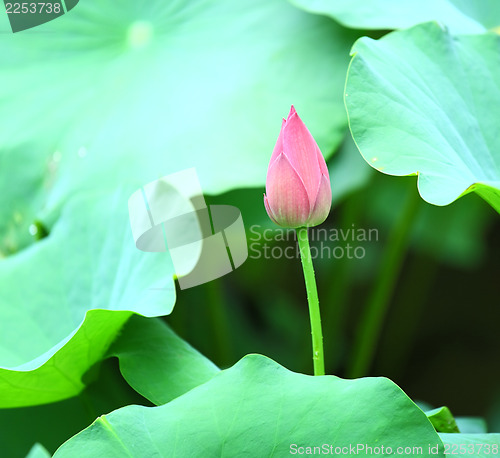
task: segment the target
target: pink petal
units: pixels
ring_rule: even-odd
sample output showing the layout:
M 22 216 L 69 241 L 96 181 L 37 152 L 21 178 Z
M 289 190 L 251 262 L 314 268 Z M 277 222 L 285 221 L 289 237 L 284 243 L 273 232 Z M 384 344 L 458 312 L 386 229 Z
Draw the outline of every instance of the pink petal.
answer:
M 321 177 L 321 169 L 318 165 L 318 158 L 319 148 L 309 131 L 298 115 L 292 107 L 288 118 L 282 131 L 283 143 L 283 151 L 292 166 L 303 181 L 311 206 L 316 196 Z
M 268 170 L 266 185 L 267 202 L 275 221 L 282 226 L 291 228 L 304 226 L 306 223 L 312 208 L 303 182 L 294 169 L 284 154 L 280 154 L 271 165 Z
M 316 226 L 320 224 L 325 221 L 330 212 L 331 206 L 332 196 L 330 182 L 329 177 L 322 175 L 321 181 L 318 190 L 314 206 L 312 210 L 311 214 L 308 219 L 307 226 L 311 227 Z
M 317 151 L 317 156 L 318 164 L 320 168 L 322 174 L 329 180 L 329 173 L 324 157 L 321 152 L 318 146 Z
M 270 166 L 278 156 L 279 154 L 283 153 L 283 130 L 286 122 L 284 118 L 282 121 L 281 129 L 276 143 L 270 160 L 269 165 Z
M 279 225 L 276 220 L 272 211 L 269 205 L 266 194 L 264 194 L 264 203 L 266 211 L 268 214 L 268 215 L 273 222 Z

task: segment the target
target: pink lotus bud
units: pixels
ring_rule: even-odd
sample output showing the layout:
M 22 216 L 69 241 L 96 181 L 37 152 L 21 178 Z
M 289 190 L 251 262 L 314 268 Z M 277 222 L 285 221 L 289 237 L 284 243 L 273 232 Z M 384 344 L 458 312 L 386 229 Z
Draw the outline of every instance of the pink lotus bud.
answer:
M 310 227 L 321 224 L 327 217 L 330 211 L 331 203 L 331 190 L 329 176 L 325 161 L 321 152 L 313 137 L 292 106 L 287 119 L 283 121 L 280 133 L 272 154 L 269 165 L 266 182 L 266 194 L 264 194 L 264 204 L 269 217 L 277 224 L 284 227 L 294 228 L 306 226 Z

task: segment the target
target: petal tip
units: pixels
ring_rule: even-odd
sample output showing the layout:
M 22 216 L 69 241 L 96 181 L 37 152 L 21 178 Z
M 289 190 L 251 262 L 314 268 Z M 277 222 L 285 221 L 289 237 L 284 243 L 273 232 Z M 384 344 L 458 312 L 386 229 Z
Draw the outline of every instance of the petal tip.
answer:
M 293 104 L 292 103 L 291 108 L 289 114 L 287 118 L 287 122 L 293 115 L 297 115 L 297 113 L 295 109 Z

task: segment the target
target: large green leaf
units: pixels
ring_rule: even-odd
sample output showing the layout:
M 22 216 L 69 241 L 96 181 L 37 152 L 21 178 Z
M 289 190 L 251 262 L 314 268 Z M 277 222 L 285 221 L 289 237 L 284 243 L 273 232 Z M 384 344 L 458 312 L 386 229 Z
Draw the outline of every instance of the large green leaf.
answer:
M 214 364 L 204 357 L 178 336 L 161 320 L 133 315 L 122 330 L 119 337 L 113 344 L 108 354 L 119 358 L 121 374 L 133 388 L 156 405 L 164 404 L 212 378 L 219 370 Z
M 293 102 L 327 156 L 341 142 L 347 122 L 342 101 L 342 89 L 349 59 L 348 51 L 358 33 L 341 27 L 328 18 L 308 14 L 292 6 L 285 0 L 194 0 L 166 3 L 162 0 L 137 1 L 85 0 L 63 17 L 27 31 L 15 34 L 2 33 L 0 44 L 2 60 L 0 78 L 0 145 L 5 148 L 24 142 L 37 154 L 61 154 L 57 180 L 51 202 L 59 202 L 69 190 L 95 188 L 111 189 L 124 182 L 140 185 L 172 172 L 196 166 L 205 192 L 219 192 L 236 187 L 264 185 L 268 161 L 280 129 L 280 121 Z M 4 32 L 9 29 L 5 15 L 0 15 Z
M 500 24 L 500 3 L 496 0 L 479 0 L 471 2 L 470 0 L 337 0 L 289 0 L 294 4 L 308 11 L 328 15 L 347 27 L 370 29 L 391 29 L 406 28 L 424 22 L 433 20 L 441 22 L 450 28 L 453 32 L 468 33 L 479 33 Z
M 165 315 L 171 312 L 175 299 L 172 265 L 166 253 L 144 253 L 135 247 L 128 218 L 127 194 L 117 192 L 113 194 L 95 194 L 71 200 L 64 208 L 48 237 L 15 255 L 8 257 L 0 263 L 0 321 L 2 331 L 0 335 L 0 393 L 0 407 L 10 407 L 43 404 L 76 395 L 83 387 L 82 376 L 89 368 L 103 357 L 122 326 L 134 312 L 147 316 Z
M 249 456 L 253 457 L 286 456 L 299 447 L 347 447 L 351 446 L 392 447 L 394 454 L 397 447 L 422 447 L 422 456 L 430 456 L 428 450 L 429 444 L 440 444 L 439 438 L 424 414 L 394 383 L 384 378 L 370 378 L 346 381 L 333 376 L 314 377 L 290 372 L 266 357 L 251 354 L 231 368 L 222 372 L 205 384 L 163 406 L 152 408 L 129 406 L 100 418 L 91 426 L 67 442 L 56 452 L 55 457 L 148 457 L 160 455 L 181 457 L 194 456 Z M 437 456 L 444 456 L 441 444 Z
M 366 38 L 358 40 L 352 50 L 353 55 L 346 84 L 345 99 L 352 135 L 366 161 L 378 170 L 391 175 L 407 175 L 417 173 L 420 194 L 426 201 L 438 205 L 447 205 L 463 194 L 475 191 L 491 204 L 496 210 L 500 212 L 500 137 L 498 133 L 498 122 L 500 118 L 500 91 L 497 83 L 500 78 L 500 37 L 493 34 L 485 35 L 453 37 L 434 23 L 428 23 L 404 31 L 394 32 L 377 41 Z

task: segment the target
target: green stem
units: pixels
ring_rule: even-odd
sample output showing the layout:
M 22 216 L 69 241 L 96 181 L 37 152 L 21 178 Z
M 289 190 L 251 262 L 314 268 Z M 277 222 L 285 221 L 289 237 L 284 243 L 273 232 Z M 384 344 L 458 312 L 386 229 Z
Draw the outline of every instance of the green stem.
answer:
M 311 327 L 313 357 L 314 371 L 314 375 L 325 375 L 324 364 L 323 341 L 319 303 L 313 265 L 311 255 L 308 236 L 308 228 L 297 228 L 298 243 L 300 250 L 309 307 Z
M 359 325 L 350 366 L 347 371 L 347 378 L 354 378 L 366 375 L 371 365 L 379 339 L 382 326 L 405 256 L 413 221 L 416 215 L 420 200 L 418 194 L 412 189 L 400 218 L 390 234 L 386 250 L 372 291 L 367 301 L 365 309 Z

